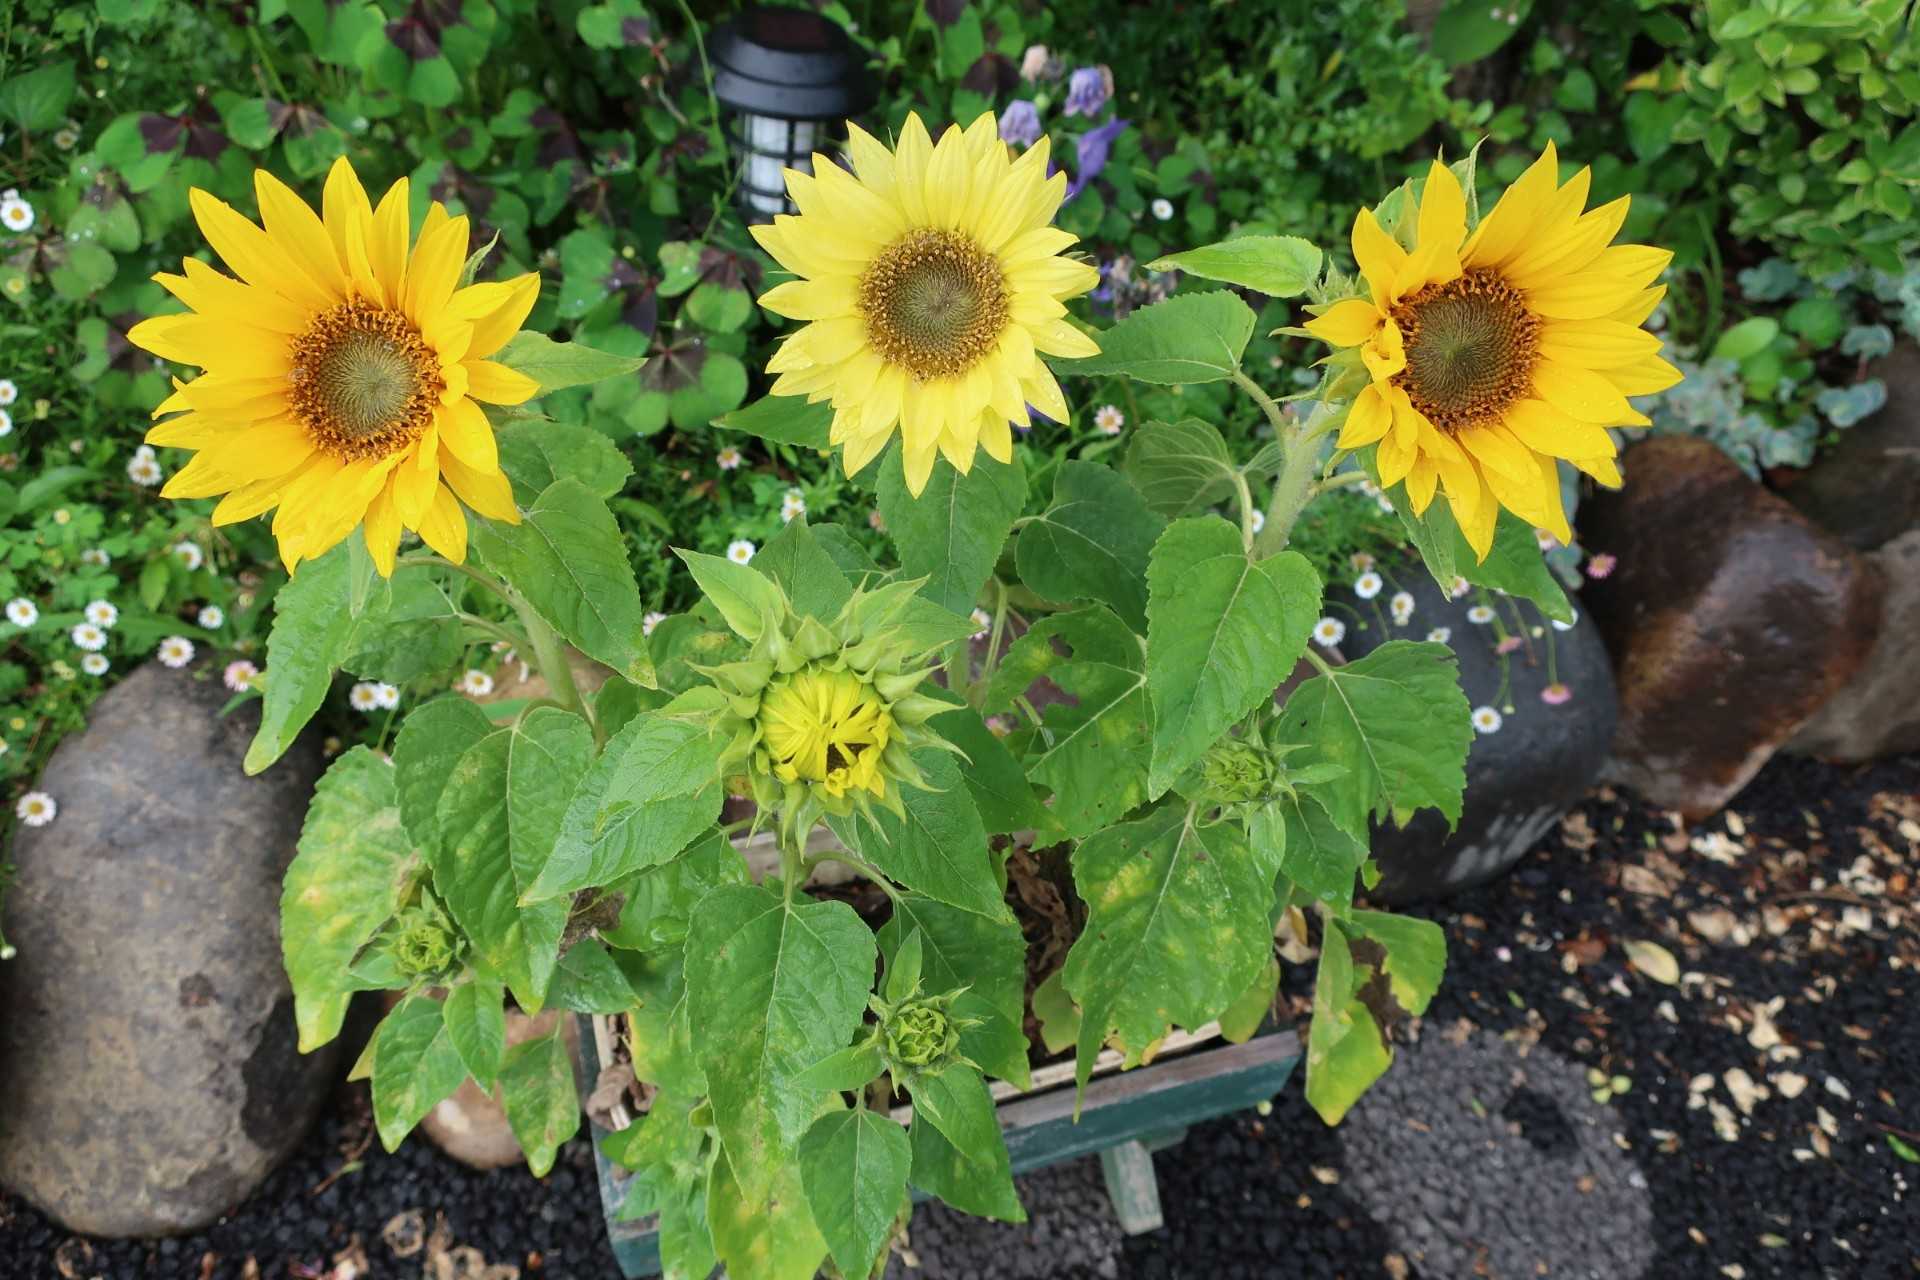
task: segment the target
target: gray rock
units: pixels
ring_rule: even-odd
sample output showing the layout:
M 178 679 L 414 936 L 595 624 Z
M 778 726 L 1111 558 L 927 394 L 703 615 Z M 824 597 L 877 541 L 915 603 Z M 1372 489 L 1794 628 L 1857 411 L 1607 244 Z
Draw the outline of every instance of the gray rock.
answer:
M 1446 628 L 1459 661 L 1460 682 L 1471 706 L 1493 706 L 1504 718 L 1498 732 L 1476 735 L 1467 763 L 1467 785 L 1460 822 L 1452 832 L 1437 811 L 1421 809 L 1405 827 L 1376 826 L 1371 848 L 1383 878 L 1370 896 L 1388 903 L 1437 898 L 1504 875 L 1584 795 L 1607 760 L 1616 714 L 1616 697 L 1608 655 L 1595 627 L 1582 615 L 1568 631 L 1555 630 L 1529 602 L 1496 599 L 1496 614 L 1510 636 L 1520 633 L 1521 647 L 1502 655 L 1494 627 L 1469 622 L 1468 610 L 1478 602 L 1478 593 L 1451 600 L 1418 562 L 1391 568 L 1392 585 L 1369 605 L 1336 586 L 1328 594 L 1357 605 L 1365 628 L 1351 615 L 1341 652 L 1353 661 L 1392 639 L 1424 640 L 1435 628 Z M 1415 607 L 1407 626 L 1394 625 L 1385 602 L 1400 588 L 1414 595 Z M 1565 702 L 1545 703 L 1541 695 L 1556 682 L 1571 695 Z
M 95 703 L 87 730 L 62 742 L 38 782 L 61 806 L 53 824 L 20 832 L 13 851 L 18 877 L 6 895 L 4 932 L 20 954 L 0 967 L 0 1180 L 73 1230 L 105 1236 L 169 1234 L 204 1227 L 246 1197 L 299 1142 L 338 1074 L 338 1048 L 303 1057 L 297 1051 L 291 992 L 282 968 L 277 924 L 282 874 L 292 855 L 321 760 L 312 743 L 303 741 L 264 776 L 248 779 L 240 766 L 258 714 L 252 706 L 220 718 L 228 694 L 205 672 L 173 671 L 149 662 Z
M 1920 635 L 1920 528 L 1893 540 L 1865 557 L 1881 583 L 1883 616 L 1878 638 L 1855 677 L 1814 714 L 1787 745 L 1787 751 L 1844 762 L 1855 762 L 1920 750 L 1920 662 L 1914 661 L 1914 639 Z
M 1911 530 L 1920 529 L 1920 347 L 1910 342 L 1901 344 L 1870 370 L 1885 381 L 1888 397 L 1886 406 L 1872 417 L 1842 432 L 1838 443 L 1784 489 L 1785 496 L 1795 507 L 1856 550 L 1872 550 Z

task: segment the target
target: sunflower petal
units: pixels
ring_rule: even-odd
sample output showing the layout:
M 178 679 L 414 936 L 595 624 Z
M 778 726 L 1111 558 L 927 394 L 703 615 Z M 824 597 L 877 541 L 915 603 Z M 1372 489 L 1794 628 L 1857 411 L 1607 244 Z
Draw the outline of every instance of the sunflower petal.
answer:
M 1340 301 L 1320 315 L 1305 322 L 1304 327 L 1317 338 L 1337 348 L 1357 346 L 1367 341 L 1381 325 L 1383 317 L 1379 308 L 1371 302 L 1356 298 Z
M 497 405 L 509 406 L 523 403 L 539 394 L 540 386 L 535 380 L 505 365 L 489 360 L 469 360 L 463 363 L 469 375 L 468 394 L 478 400 Z
M 465 515 L 453 493 L 444 484 L 436 484 L 429 504 L 416 530 L 432 550 L 453 563 L 464 563 L 467 548 L 468 528 Z
M 1567 415 L 1582 421 L 1603 425 L 1650 425 L 1649 419 L 1632 408 L 1616 385 L 1601 373 L 1542 357 L 1536 361 L 1533 377 L 1535 392 L 1546 402 Z

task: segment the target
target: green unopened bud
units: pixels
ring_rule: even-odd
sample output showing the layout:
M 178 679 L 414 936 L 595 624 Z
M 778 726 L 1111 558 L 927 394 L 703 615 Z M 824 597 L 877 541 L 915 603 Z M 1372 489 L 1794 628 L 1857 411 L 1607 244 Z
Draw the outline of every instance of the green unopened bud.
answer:
M 449 923 L 435 910 L 423 905 L 403 913 L 398 920 L 390 944 L 390 953 L 397 969 L 409 979 L 430 978 L 446 973 L 454 967 L 459 949 L 459 938 Z
M 1207 799 L 1222 805 L 1249 803 L 1262 797 L 1270 790 L 1273 777 L 1273 766 L 1266 753 L 1248 742 L 1227 739 L 1210 749 L 1201 763 L 1201 788 Z
M 925 1069 L 940 1062 L 957 1049 L 959 1040 L 958 1030 L 945 1010 L 932 1003 L 917 1003 L 897 1011 L 888 1020 L 884 1028 L 885 1052 L 890 1062 L 912 1070 Z

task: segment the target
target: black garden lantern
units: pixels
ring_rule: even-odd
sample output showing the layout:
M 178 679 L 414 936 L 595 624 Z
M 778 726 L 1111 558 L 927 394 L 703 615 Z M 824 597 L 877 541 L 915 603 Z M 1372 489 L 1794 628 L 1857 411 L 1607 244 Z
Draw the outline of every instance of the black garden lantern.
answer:
M 811 153 L 822 148 L 844 120 L 872 107 L 876 95 L 863 50 L 838 26 L 810 10 L 771 6 L 748 8 L 715 31 L 711 40 L 715 96 L 729 114 L 728 134 L 739 161 L 738 203 L 750 221 L 763 222 L 795 208 L 784 193 L 783 167 L 811 171 Z

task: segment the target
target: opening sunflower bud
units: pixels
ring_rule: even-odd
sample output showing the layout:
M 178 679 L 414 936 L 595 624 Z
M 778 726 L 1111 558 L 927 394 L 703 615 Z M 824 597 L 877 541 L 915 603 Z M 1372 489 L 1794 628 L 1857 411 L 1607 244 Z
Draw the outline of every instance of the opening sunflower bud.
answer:
M 806 783 L 837 801 L 856 788 L 884 798 L 886 791 L 884 775 L 880 771 L 881 759 L 893 734 L 893 720 L 872 684 L 849 671 L 811 667 L 771 682 L 761 701 L 759 716 L 762 736 L 775 776 L 784 783 Z
M 397 919 L 389 946 L 389 953 L 397 969 L 410 980 L 436 977 L 448 972 L 455 966 L 461 942 L 447 920 L 430 907 L 421 906 L 406 911 Z
M 1228 739 L 1214 746 L 1203 759 L 1201 766 L 1201 790 L 1207 798 L 1220 805 L 1249 803 L 1266 795 L 1271 788 L 1274 774 L 1273 763 L 1265 752 L 1249 742 Z

